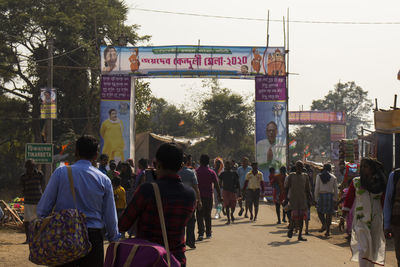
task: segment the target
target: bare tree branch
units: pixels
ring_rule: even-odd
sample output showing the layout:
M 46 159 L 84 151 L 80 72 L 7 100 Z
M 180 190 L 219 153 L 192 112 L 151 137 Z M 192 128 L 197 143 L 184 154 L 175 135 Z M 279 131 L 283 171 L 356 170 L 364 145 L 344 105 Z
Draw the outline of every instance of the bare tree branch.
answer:
M 0 90 L 2 90 L 6 92 L 22 98 L 28 101 L 32 100 L 31 99 L 31 98 L 27 96 L 17 92 L 15 90 L 9 89 L 5 87 L 0 85 Z

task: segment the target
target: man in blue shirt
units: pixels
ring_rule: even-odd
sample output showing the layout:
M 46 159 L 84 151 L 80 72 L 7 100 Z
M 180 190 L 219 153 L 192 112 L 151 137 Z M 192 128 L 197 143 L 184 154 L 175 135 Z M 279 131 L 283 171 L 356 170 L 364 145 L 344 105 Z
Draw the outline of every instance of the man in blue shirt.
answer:
M 102 232 L 102 228 L 106 229 L 108 240 L 115 241 L 119 239 L 117 223 L 117 217 L 113 193 L 113 189 L 109 178 L 96 168 L 92 166 L 91 161 L 96 159 L 98 155 L 98 141 L 92 136 L 85 135 L 79 138 L 76 143 L 76 148 L 75 152 L 76 162 L 71 166 L 74 186 L 76 195 L 76 207 L 86 215 L 89 238 L 92 245 L 92 249 L 89 254 L 82 258 L 62 266 L 103 266 L 104 256 L 104 250 Z M 52 175 L 43 195 L 37 207 L 37 213 L 38 217 L 47 217 L 52 211 L 54 206 L 56 212 L 65 209 L 75 208 L 73 199 L 68 179 L 67 167 L 61 167 L 56 169 Z
M 238 176 L 239 174 L 240 189 L 242 192 L 246 177 L 247 173 L 249 173 L 252 169 L 250 165 L 249 167 L 249 160 L 247 157 L 243 157 L 242 160 L 241 165 L 237 170 Z M 244 210 L 242 204 L 243 201 L 240 197 L 238 202 L 240 207 L 240 210 L 238 215 L 240 216 L 242 215 Z M 246 200 L 245 209 L 245 218 L 248 218 L 247 214 L 248 210 L 248 207 L 247 202 Z

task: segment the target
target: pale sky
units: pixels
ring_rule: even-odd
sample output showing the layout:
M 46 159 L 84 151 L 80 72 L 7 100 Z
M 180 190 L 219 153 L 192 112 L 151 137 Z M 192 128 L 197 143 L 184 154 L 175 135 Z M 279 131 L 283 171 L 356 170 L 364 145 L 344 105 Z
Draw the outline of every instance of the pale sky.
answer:
M 334 1 L 300 0 L 263 1 L 259 0 L 238 1 L 234 0 L 205 0 L 201 1 L 183 0 L 125 0 L 130 9 L 127 24 L 141 24 L 139 33 L 152 35 L 150 45 L 197 45 L 199 39 L 201 45 L 242 46 L 266 46 L 266 22 L 258 21 L 225 19 L 155 13 L 136 10 L 133 8 L 153 9 L 166 11 L 236 17 L 266 18 L 268 8 L 270 12 L 270 19 L 282 19 L 290 8 L 290 20 L 380 22 L 400 22 L 400 0 L 373 1 L 369 0 L 338 0 Z M 400 83 L 397 79 L 397 73 L 400 69 L 400 24 L 388 25 L 356 25 L 306 24 L 292 22 L 289 27 L 290 72 L 300 74 L 289 76 L 289 110 L 298 110 L 302 104 L 307 111 L 313 99 L 320 99 L 329 92 L 338 81 L 355 81 L 357 85 L 368 91 L 370 99 L 378 98 L 379 108 L 389 109 L 393 104 L 394 94 L 399 93 Z M 155 96 L 162 97 L 175 104 L 190 104 L 192 92 L 201 90 L 201 79 L 151 79 L 151 87 Z M 244 80 L 221 80 L 222 85 L 232 89 L 236 92 L 245 96 L 254 95 L 254 81 L 245 81 Z M 283 22 L 270 22 L 270 46 L 283 46 Z

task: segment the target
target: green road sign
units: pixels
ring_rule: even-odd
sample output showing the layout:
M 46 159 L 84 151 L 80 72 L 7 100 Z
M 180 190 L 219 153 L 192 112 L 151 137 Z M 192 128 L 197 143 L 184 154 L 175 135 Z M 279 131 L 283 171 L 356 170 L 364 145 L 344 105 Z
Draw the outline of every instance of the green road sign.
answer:
M 34 160 L 35 162 L 36 163 L 41 164 L 52 163 L 53 159 L 52 157 L 53 155 L 53 146 L 52 144 L 44 143 L 27 143 L 25 149 L 25 159 L 28 160 Z

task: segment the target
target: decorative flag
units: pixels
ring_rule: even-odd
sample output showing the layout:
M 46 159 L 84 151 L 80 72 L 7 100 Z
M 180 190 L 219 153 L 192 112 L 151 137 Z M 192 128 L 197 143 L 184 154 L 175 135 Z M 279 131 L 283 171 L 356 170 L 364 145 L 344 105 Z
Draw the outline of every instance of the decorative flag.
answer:
M 151 110 L 151 102 L 150 102 L 147 107 L 146 109 L 149 113 Z
M 298 153 L 296 152 L 291 155 L 294 157 L 298 156 Z
M 304 148 L 304 152 L 308 151 L 309 147 L 309 145 L 306 145 L 305 150 Z
M 326 153 L 325 152 L 321 152 L 321 155 L 324 156 L 325 156 Z
M 306 158 L 310 156 L 311 154 L 311 152 L 309 152 L 306 154 L 305 155 Z
M 179 126 L 183 126 L 185 124 L 184 120 L 181 120 L 178 125 Z
M 61 152 L 58 154 L 62 155 L 67 147 L 71 144 L 69 143 L 62 145 L 61 148 Z
M 289 147 L 290 149 L 294 149 L 296 147 L 297 143 L 297 141 L 295 140 L 293 140 L 289 142 Z

